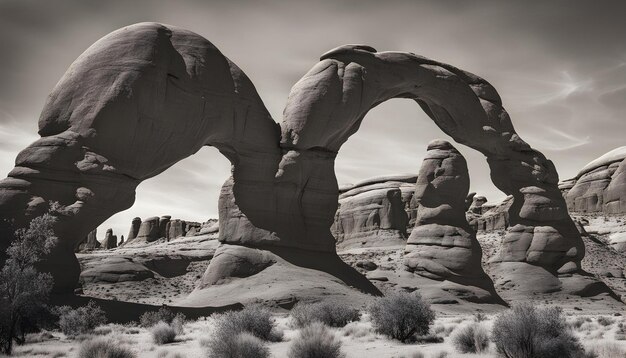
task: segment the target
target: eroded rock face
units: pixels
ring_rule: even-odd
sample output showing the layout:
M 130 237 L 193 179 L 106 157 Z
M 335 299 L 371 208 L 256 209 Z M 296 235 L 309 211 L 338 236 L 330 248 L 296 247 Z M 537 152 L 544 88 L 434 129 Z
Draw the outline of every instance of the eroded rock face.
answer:
M 566 199 L 569 210 L 575 212 L 602 212 L 609 214 L 626 213 L 626 146 L 612 150 L 589 163 L 579 172 L 575 178 L 567 180 L 558 185 Z
M 407 227 L 409 219 L 409 204 L 413 195 L 414 184 L 417 179 L 415 175 L 399 175 L 401 176 L 372 178 L 359 184 L 340 189 L 339 204 L 331 231 L 337 240 L 337 248 L 342 249 L 364 247 L 404 245 L 407 237 Z
M 428 145 L 428 150 L 419 172 L 413 199 L 418 205 L 415 225 L 407 241 L 404 264 L 408 270 L 424 277 L 439 281 L 449 281 L 459 284 L 481 288 L 489 293 L 465 298 L 474 301 L 484 300 L 486 296 L 492 301 L 497 299 L 493 284 L 481 267 L 482 251 L 474 233 L 465 218 L 467 196 L 469 188 L 469 176 L 465 159 L 450 143 L 442 140 L 435 140 Z

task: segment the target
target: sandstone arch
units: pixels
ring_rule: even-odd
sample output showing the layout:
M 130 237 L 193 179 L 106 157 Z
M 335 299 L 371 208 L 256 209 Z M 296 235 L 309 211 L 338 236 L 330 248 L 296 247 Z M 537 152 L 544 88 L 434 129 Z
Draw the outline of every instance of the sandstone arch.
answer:
M 79 272 L 72 247 L 103 220 L 132 204 L 138 183 L 157 174 L 207 144 L 217 147 L 233 163 L 233 177 L 223 186 L 220 201 L 220 246 L 191 302 L 197 304 L 203 298 L 233 293 L 227 285 L 246 286 L 237 279 L 259 274 L 276 265 L 322 269 L 329 273 L 326 283 L 336 279 L 373 293 L 378 291 L 340 261 L 335 253 L 335 242 L 330 230 L 337 204 L 338 191 L 333 162 L 342 144 L 355 132 L 369 109 L 390 98 L 414 98 L 442 130 L 458 141 L 482 152 L 488 159 L 496 186 L 516 199 L 511 209 L 512 228 L 507 235 L 502 261 L 519 261 L 541 266 L 553 273 L 565 265 L 572 271 L 578 270 L 585 250 L 557 187 L 558 176 L 552 163 L 518 137 L 495 89 L 484 80 L 460 69 L 409 53 L 376 51 L 368 46 L 344 46 L 331 51 L 292 88 L 281 128 L 272 120 L 248 77 L 207 40 L 187 30 L 154 23 L 142 23 L 117 30 L 94 44 L 74 62 L 50 95 L 39 120 L 41 138 L 18 155 L 15 169 L 0 184 L 0 215 L 20 227 L 28 217 L 43 211 L 48 200 L 60 201 L 62 209 L 57 231 L 63 242 L 49 262 L 59 288 L 72 288 Z
M 73 289 L 78 279 L 79 267 L 70 250 L 90 231 L 113 214 L 131 206 L 134 201 L 135 188 L 141 181 L 157 175 L 178 161 L 196 152 L 204 145 L 214 145 L 236 165 L 235 173 L 243 191 L 249 175 L 254 172 L 255 198 L 268 194 L 263 188 L 263 182 L 273 178 L 273 172 L 259 167 L 262 163 L 277 163 L 280 158 L 278 125 L 273 121 L 246 75 L 206 39 L 187 30 L 154 23 L 142 23 L 120 29 L 97 41 L 74 62 L 50 94 L 39 119 L 39 139 L 21 152 L 16 159 L 16 166 L 0 184 L 0 214 L 5 221 L 14 220 L 13 226 L 23 226 L 27 218 L 45 211 L 49 200 L 59 201 L 62 206 L 61 218 L 55 230 L 62 239 L 50 262 L 57 289 Z M 2 253 L 8 244 L 6 238 L 2 243 Z M 251 216 L 260 210 L 250 207 Z

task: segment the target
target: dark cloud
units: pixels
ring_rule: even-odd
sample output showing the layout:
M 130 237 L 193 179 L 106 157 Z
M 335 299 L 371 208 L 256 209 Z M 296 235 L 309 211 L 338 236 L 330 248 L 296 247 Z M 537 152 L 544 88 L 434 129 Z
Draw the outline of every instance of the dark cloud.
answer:
M 518 131 L 524 139 L 554 161 L 562 177 L 571 177 L 590 160 L 624 143 L 626 103 L 626 23 L 623 19 L 626 3 L 622 1 L 408 1 L 208 1 L 54 1 L 2 0 L 0 4 L 0 103 L 0 171 L 9 172 L 18 151 L 36 138 L 37 118 L 47 95 L 73 60 L 98 38 L 122 26 L 143 21 L 157 21 L 187 28 L 208 38 L 250 76 L 275 120 L 279 121 L 290 88 L 328 49 L 347 43 L 366 43 L 380 50 L 400 50 L 413 52 L 458 66 L 486 78 L 498 89 Z M 337 159 L 337 175 L 340 182 L 354 182 L 369 176 L 417 171 L 429 140 L 446 137 L 411 101 L 393 100 L 374 109 L 366 117 L 360 131 L 347 142 Z M 125 235 L 131 218 L 166 214 L 197 221 L 216 216 L 219 187 L 229 174 L 229 164 L 215 149 L 207 148 L 139 186 L 135 207 L 113 217 L 103 225 Z M 490 183 L 488 169 L 481 154 L 459 145 L 470 166 L 472 188 L 494 199 L 502 196 Z

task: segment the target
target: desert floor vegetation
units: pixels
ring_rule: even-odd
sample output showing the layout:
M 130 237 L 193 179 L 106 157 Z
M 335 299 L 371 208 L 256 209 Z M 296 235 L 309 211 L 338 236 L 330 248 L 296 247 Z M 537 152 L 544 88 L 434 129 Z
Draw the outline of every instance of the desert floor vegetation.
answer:
M 96 350 L 119 349 L 121 357 L 158 358 L 225 357 L 258 357 L 287 358 L 297 356 L 306 357 L 313 347 L 324 347 L 324 357 L 362 358 L 367 357 L 394 358 L 428 358 L 449 357 L 498 358 L 497 344 L 493 340 L 495 330 L 506 332 L 502 325 L 503 318 L 515 314 L 515 308 L 487 314 L 477 319 L 475 313 L 438 313 L 429 326 L 428 333 L 403 342 L 380 332 L 369 309 L 360 310 L 358 318 L 340 327 L 332 327 L 315 320 L 301 327 L 295 327 L 293 317 L 286 311 L 269 310 L 260 306 L 251 306 L 244 310 L 224 313 L 193 320 L 185 320 L 181 334 L 175 332 L 175 339 L 155 340 L 153 332 L 158 327 L 167 327 L 171 333 L 175 315 L 163 314 L 155 325 L 144 325 L 140 322 L 123 324 L 109 323 L 101 324 L 83 335 L 66 335 L 58 328 L 27 334 L 24 344 L 15 347 L 13 356 L 26 357 L 79 357 L 81 350 Z M 626 348 L 626 340 L 617 340 L 624 328 L 623 318 L 609 314 L 598 315 L 569 313 L 553 313 L 549 307 L 538 307 L 534 317 L 524 319 L 539 325 L 535 320 L 552 322 L 552 329 L 559 334 L 548 334 L 546 339 L 566 343 L 577 352 L 585 352 L 584 357 L 618 357 Z M 597 320 L 602 316 L 608 317 L 614 322 L 604 325 Z M 463 333 L 462 350 L 456 341 Z M 603 332 L 602 338 L 593 338 L 596 331 Z M 172 318 L 170 323 L 166 323 L 168 316 Z

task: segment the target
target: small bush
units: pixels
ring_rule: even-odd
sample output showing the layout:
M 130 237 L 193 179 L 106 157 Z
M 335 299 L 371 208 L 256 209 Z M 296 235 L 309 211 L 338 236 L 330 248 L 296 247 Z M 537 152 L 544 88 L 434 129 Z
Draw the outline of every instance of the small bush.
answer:
M 164 322 L 159 322 L 150 329 L 150 332 L 152 336 L 154 343 L 161 345 L 161 344 L 165 344 L 174 342 L 176 335 L 176 330 L 168 324 Z
M 182 354 L 178 353 L 171 353 L 170 355 L 170 352 L 166 350 L 162 350 L 164 351 L 159 351 L 157 354 L 157 358 L 184 358 L 184 356 Z
M 175 331 L 177 335 L 181 335 L 184 334 L 184 326 L 185 320 L 184 315 L 180 314 L 180 316 L 177 314 L 174 318 L 170 324 L 170 325 Z
M 414 343 L 419 344 L 423 344 L 442 343 L 444 340 L 444 338 L 440 336 L 431 334 L 427 334 L 425 335 L 415 335 L 412 341 Z
M 319 322 L 315 322 L 301 330 L 299 336 L 294 339 L 290 347 L 288 354 L 288 358 L 336 358 L 345 357 L 345 355 L 341 350 L 341 342 L 335 336 L 326 326 Z
M 217 331 L 233 335 L 244 332 L 248 332 L 262 340 L 269 341 L 279 341 L 283 337 L 274 330 L 274 321 L 270 311 L 258 305 L 247 306 L 242 311 L 231 311 L 221 315 L 216 318 L 216 327 Z
M 248 332 L 242 332 L 231 336 L 218 336 L 203 342 L 202 344 L 207 348 L 207 358 L 266 358 L 270 357 L 270 353 L 266 343 Z
M 368 309 L 371 316 L 373 325 L 376 331 L 398 341 L 405 342 L 411 339 L 416 335 L 424 335 L 429 332 L 429 328 L 435 319 L 435 315 L 428 304 L 422 300 L 420 295 L 416 294 L 400 293 L 377 299 Z
M 598 344 L 594 346 L 589 349 L 588 354 L 589 357 L 608 358 L 622 358 L 626 357 L 626 351 L 619 346 L 615 343 L 611 342 L 603 342 L 605 343 Z
M 440 336 L 444 338 L 449 336 L 455 328 L 454 326 L 447 326 L 443 324 L 436 324 L 432 329 L 433 333 Z
M 79 307 L 75 309 L 68 306 L 62 306 L 53 310 L 59 317 L 58 325 L 62 332 L 69 337 L 75 337 L 82 334 L 92 333 L 96 327 L 107 322 L 105 313 L 94 301 L 90 301 L 87 305 Z
M 310 304 L 304 303 L 299 303 L 292 309 L 290 314 L 293 323 L 295 327 L 300 328 L 307 326 L 314 322 L 320 322 L 328 326 L 335 327 L 343 327 L 350 322 L 357 321 L 360 316 L 360 311 L 345 304 L 337 303 L 332 303 L 327 301 Z
M 489 336 L 487 330 L 480 324 L 469 324 L 459 329 L 452 338 L 453 345 L 459 353 L 480 353 L 486 351 L 489 345 Z
M 216 316 L 213 335 L 201 343 L 207 348 L 207 356 L 213 358 L 239 358 L 258 357 L 260 358 L 269 357 L 269 351 L 263 341 L 279 341 L 283 336 L 275 332 L 274 326 L 274 322 L 269 311 L 259 306 L 249 306 L 240 311 L 233 311 L 224 313 Z
M 545 308 L 537 308 L 528 303 L 515 306 L 511 309 L 498 315 L 494 323 L 492 331 L 492 339 L 499 354 L 512 358 L 545 357 L 577 357 L 583 354 L 584 350 L 578 340 L 568 328 L 560 309 L 551 307 Z
M 488 319 L 488 316 L 485 314 L 481 312 L 478 312 L 474 314 L 474 320 L 477 322 L 481 322 Z
M 99 339 L 87 340 L 81 344 L 78 354 L 78 358 L 133 358 L 137 356 L 134 353 L 126 348 L 120 346 L 115 342 L 109 340 Z
M 571 326 L 577 329 L 580 329 L 583 324 L 587 322 L 591 322 L 592 321 L 591 318 L 587 317 L 577 317 L 574 321 L 570 323 Z
M 174 314 L 171 310 L 166 307 L 162 307 L 157 311 L 150 311 L 146 312 L 140 316 L 140 325 L 145 328 L 149 328 L 154 326 L 160 322 L 164 322 L 170 325 L 175 320 L 180 322 L 182 326 L 186 320 L 185 314 L 180 313 Z
M 431 356 L 434 358 L 447 358 L 449 355 L 450 354 L 446 351 L 441 351 Z
M 597 318 L 597 322 L 601 325 L 606 327 L 612 325 L 615 321 L 615 320 L 609 317 L 605 316 L 600 316 Z

